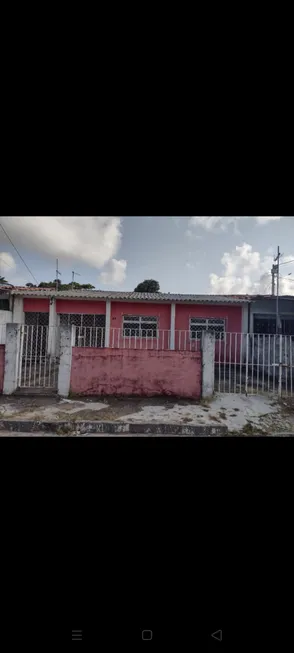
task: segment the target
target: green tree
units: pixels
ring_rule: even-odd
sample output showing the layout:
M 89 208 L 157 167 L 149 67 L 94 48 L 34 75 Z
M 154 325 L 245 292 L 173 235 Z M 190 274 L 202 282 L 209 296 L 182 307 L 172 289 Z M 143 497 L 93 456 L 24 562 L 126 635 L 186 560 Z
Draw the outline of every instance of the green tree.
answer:
M 6 284 L 8 283 L 6 279 L 5 278 L 5 277 L 0 276 L 0 284 Z
M 81 290 L 85 289 L 86 290 L 95 288 L 96 287 L 90 284 L 80 284 L 76 282 L 72 283 L 64 284 L 62 284 L 60 279 L 48 282 L 41 282 L 38 287 L 43 288 L 55 288 L 57 282 L 58 286 L 59 291 L 65 291 L 73 289 L 77 290 Z M 35 287 L 31 284 L 32 285 L 27 284 L 27 286 L 31 287 Z
M 151 279 L 147 280 L 145 280 L 137 285 L 137 286 L 134 290 L 134 292 L 147 293 L 156 293 L 160 291 L 160 286 L 158 281 Z
M 30 282 L 26 284 L 26 287 L 30 288 L 34 288 L 38 287 L 36 285 L 31 283 L 32 282 Z

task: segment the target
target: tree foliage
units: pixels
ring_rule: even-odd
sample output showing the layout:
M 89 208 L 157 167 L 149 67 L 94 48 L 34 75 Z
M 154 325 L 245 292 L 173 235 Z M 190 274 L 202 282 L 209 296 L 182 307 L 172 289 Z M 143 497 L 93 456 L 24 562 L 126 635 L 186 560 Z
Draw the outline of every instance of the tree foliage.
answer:
M 76 282 L 72 283 L 64 284 L 61 283 L 60 279 L 48 282 L 41 282 L 38 287 L 41 288 L 56 288 L 56 285 L 58 285 L 58 290 L 63 291 L 74 289 L 77 290 L 86 290 L 95 289 L 95 286 L 94 286 L 90 284 L 80 284 Z M 28 288 L 29 287 L 37 287 L 32 284 L 26 284 Z
M 134 290 L 134 292 L 149 293 L 156 293 L 160 291 L 160 286 L 158 281 L 151 279 L 147 280 L 145 280 L 137 285 L 137 286 Z
M 6 284 L 8 283 L 6 279 L 5 278 L 5 277 L 0 276 L 0 284 Z

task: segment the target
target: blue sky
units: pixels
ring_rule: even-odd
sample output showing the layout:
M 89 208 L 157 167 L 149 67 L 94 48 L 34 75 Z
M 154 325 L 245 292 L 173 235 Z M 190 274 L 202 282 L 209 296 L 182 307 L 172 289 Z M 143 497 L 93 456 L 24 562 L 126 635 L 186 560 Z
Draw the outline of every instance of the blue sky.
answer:
M 211 216 L 175 217 L 137 217 L 56 218 L 3 217 L 0 221 L 38 282 L 53 280 L 55 276 L 55 260 L 58 255 L 61 278 L 64 283 L 70 282 L 72 269 L 81 275 L 75 279 L 81 283 L 91 283 L 98 289 L 133 290 L 138 283 L 146 278 L 158 279 L 162 292 L 202 293 L 211 292 L 219 293 L 270 292 L 270 270 L 274 254 L 279 244 L 283 255 L 282 262 L 294 259 L 294 218 L 276 216 L 262 217 L 215 217 Z M 0 228 L 0 274 L 16 285 L 34 281 L 6 236 Z M 281 266 L 281 289 L 284 294 L 294 294 L 294 264 Z

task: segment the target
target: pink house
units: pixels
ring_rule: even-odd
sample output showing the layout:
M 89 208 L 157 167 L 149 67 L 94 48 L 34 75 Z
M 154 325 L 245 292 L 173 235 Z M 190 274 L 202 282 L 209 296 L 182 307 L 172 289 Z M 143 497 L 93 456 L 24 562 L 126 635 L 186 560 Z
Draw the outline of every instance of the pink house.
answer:
M 203 332 L 214 332 L 216 360 L 223 362 L 240 361 L 242 349 L 242 334 L 248 329 L 248 306 L 251 298 L 243 296 L 226 296 L 123 292 L 91 290 L 58 291 L 54 289 L 32 288 L 12 288 L 9 294 L 10 322 L 22 325 L 20 341 L 18 383 L 20 387 L 38 384 L 45 387 L 56 387 L 61 338 L 68 338 L 71 344 L 70 364 L 71 368 L 70 387 L 73 392 L 87 394 L 136 394 L 143 395 L 164 394 L 187 397 L 201 397 L 202 361 L 201 345 Z M 60 332 L 59 327 L 70 328 Z M 1 355 L 0 351 L 0 377 L 1 373 Z
M 239 348 L 239 339 L 235 334 L 247 333 L 248 325 L 248 305 L 250 300 L 248 296 L 226 296 L 123 292 L 91 290 L 57 292 L 53 289 L 30 289 L 16 288 L 11 291 L 13 321 L 21 324 L 47 326 L 72 325 L 76 326 L 76 345 L 80 346 L 169 350 L 193 351 L 197 349 L 203 331 L 211 330 L 215 333 L 217 350 L 227 357 L 230 348 Z

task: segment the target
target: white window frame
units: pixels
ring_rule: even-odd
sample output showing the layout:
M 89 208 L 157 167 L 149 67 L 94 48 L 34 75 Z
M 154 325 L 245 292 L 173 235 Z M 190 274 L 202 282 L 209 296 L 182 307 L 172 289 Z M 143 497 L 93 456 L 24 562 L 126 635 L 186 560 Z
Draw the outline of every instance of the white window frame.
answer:
M 189 322 L 189 332 L 190 340 L 199 340 L 201 339 L 198 335 L 204 331 L 213 331 L 213 328 L 209 328 L 209 326 L 213 327 L 213 325 L 209 325 L 209 322 L 212 320 L 219 323 L 218 326 L 223 326 L 223 332 L 216 332 L 222 336 L 215 339 L 218 340 L 224 340 L 224 335 L 226 332 L 226 318 L 204 317 L 196 316 L 198 317 L 190 317 Z M 193 337 L 192 336 L 193 331 L 197 334 L 197 336 Z M 198 332 L 197 328 L 197 324 L 200 328 Z M 193 330 L 191 329 L 192 325 L 194 327 Z M 204 323 L 205 320 L 205 325 Z
M 155 339 L 159 337 L 158 320 L 157 316 L 132 315 L 123 315 L 122 328 L 124 338 L 141 338 L 148 339 L 146 338 Z M 142 331 L 141 326 L 142 322 L 147 324 L 149 320 L 149 323 L 154 325 L 154 328 L 156 328 L 156 336 L 152 336 L 142 335 Z M 125 335 L 125 323 L 130 323 L 134 324 L 134 328 L 139 328 L 139 335 Z M 149 329 L 144 329 L 147 330 Z

